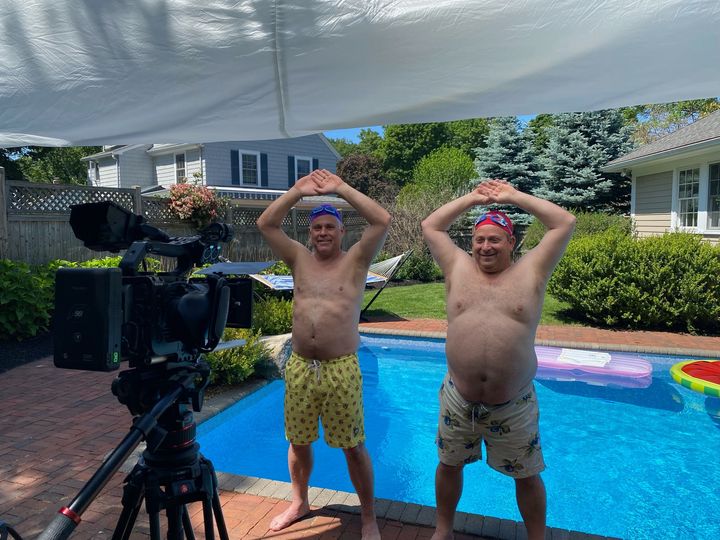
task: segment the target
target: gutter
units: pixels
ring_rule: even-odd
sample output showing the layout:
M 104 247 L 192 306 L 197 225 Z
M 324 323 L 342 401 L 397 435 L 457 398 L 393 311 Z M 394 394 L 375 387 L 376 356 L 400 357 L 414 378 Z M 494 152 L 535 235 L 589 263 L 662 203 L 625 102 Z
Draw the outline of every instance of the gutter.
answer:
M 636 158 L 622 161 L 611 165 L 607 165 L 599 169 L 603 172 L 620 172 L 631 167 L 649 162 L 665 159 L 669 159 L 676 156 L 696 151 L 701 151 L 716 146 L 720 146 L 720 137 L 717 137 L 696 143 L 690 144 L 663 151 L 659 151 Z

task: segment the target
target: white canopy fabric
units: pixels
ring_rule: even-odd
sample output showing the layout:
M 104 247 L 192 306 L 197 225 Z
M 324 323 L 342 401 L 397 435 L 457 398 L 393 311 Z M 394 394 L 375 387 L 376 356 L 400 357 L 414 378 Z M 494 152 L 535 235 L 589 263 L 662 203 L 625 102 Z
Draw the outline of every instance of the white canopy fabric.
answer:
M 586 110 L 720 95 L 720 2 L 701 0 L 220 0 L 0 0 L 0 146 L 206 142 L 294 137 L 334 129 L 383 124 L 443 121 L 475 117 Z

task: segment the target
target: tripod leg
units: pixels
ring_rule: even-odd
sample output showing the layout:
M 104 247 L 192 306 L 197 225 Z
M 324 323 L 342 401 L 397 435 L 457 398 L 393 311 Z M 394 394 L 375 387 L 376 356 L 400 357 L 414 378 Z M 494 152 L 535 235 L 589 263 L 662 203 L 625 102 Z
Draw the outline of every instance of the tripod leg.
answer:
M 182 515 L 184 506 L 179 506 L 171 503 L 166 510 L 168 521 L 168 532 L 167 536 L 168 540 L 183 540 Z
M 201 464 L 204 465 L 210 476 L 210 491 L 212 503 L 219 534 L 221 540 L 229 540 L 229 538 L 226 525 L 222 511 L 218 488 L 218 480 L 212 462 L 201 455 Z
M 123 509 L 118 519 L 113 535 L 112 540 L 128 540 L 132 531 L 135 522 L 144 498 L 144 484 L 142 471 L 136 466 L 126 478 L 123 490 L 122 504 Z
M 187 540 L 195 540 L 195 537 L 188 511 L 186 505 L 183 505 L 181 508 L 183 526 Z
M 215 488 L 213 493 L 212 500 L 212 506 L 214 510 L 215 520 L 216 520 L 220 538 L 222 540 L 229 540 L 228 532 L 227 529 L 222 511 L 220 500 L 217 488 Z M 213 474 L 214 477 L 214 471 Z

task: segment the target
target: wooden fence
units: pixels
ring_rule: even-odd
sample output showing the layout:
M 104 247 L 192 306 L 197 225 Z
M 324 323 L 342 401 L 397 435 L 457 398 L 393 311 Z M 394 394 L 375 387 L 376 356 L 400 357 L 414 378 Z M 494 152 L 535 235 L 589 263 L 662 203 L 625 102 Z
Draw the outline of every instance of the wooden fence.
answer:
M 110 200 L 145 218 L 151 224 L 164 230 L 171 236 L 191 236 L 198 233 L 190 225 L 175 218 L 171 213 L 166 198 L 142 196 L 138 189 L 43 184 L 5 180 L 4 170 L 0 166 L 0 259 L 9 259 L 34 264 L 43 264 L 56 259 L 80 261 L 112 255 L 111 253 L 91 251 L 76 238 L 69 223 L 70 205 Z M 233 261 L 267 261 L 275 258 L 257 229 L 256 220 L 270 201 L 228 200 L 228 209 L 223 221 L 234 227 L 234 239 L 223 247 L 223 256 Z M 310 205 L 306 204 L 293 209 L 283 222 L 283 228 L 289 236 L 302 243 L 307 243 Z M 348 247 L 358 240 L 366 223 L 353 209 L 347 209 L 342 212 L 346 231 L 344 247 Z

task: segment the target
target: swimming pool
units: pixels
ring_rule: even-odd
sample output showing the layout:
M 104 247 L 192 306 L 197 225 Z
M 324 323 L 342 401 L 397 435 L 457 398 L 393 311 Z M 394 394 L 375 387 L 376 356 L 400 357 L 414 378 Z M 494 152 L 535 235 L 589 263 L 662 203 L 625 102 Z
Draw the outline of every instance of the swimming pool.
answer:
M 720 401 L 681 387 L 672 381 L 667 369 L 679 358 L 654 355 L 641 355 L 653 363 L 653 380 L 649 388 L 616 388 L 561 381 L 535 380 L 541 411 L 542 444 L 548 469 L 542 474 L 548 490 L 548 526 L 634 539 L 719 539 L 720 477 Z M 444 344 L 442 340 L 362 336 L 360 355 L 364 380 L 367 444 L 375 469 L 377 497 L 434 506 L 434 473 L 437 460 L 434 439 L 438 412 L 437 391 L 445 371 Z M 198 437 L 203 452 L 220 471 L 289 482 L 282 416 L 283 382 L 275 381 L 199 426 Z M 514 482 L 488 468 L 483 462 L 465 468 L 465 489 L 457 510 L 521 521 L 514 497 Z M 353 492 L 342 452 L 327 447 L 322 440 L 314 445 L 316 465 L 310 485 Z

